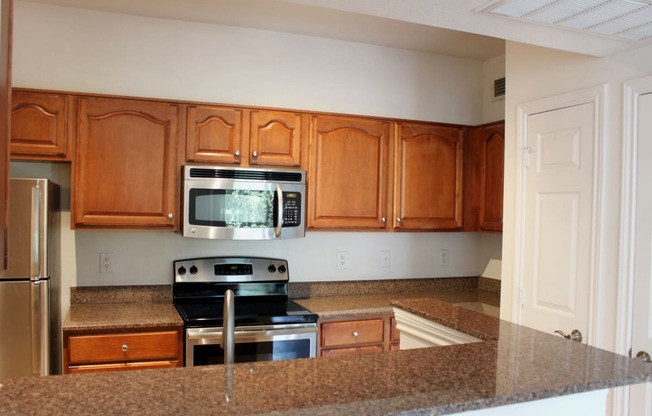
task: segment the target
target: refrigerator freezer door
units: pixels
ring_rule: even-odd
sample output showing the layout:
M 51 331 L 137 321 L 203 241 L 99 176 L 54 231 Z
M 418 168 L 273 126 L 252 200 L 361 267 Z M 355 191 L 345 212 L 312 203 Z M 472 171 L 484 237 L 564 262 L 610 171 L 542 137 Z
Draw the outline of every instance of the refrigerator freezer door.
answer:
M 49 321 L 49 280 L 41 281 L 0 281 L 0 380 L 18 377 L 48 375 L 50 366 L 49 357 L 50 344 Z
M 5 279 L 38 279 L 50 276 L 48 231 L 49 215 L 49 197 L 50 185 L 49 181 L 41 179 L 12 179 L 10 183 L 10 206 L 8 240 L 8 268 L 0 274 L 0 280 Z

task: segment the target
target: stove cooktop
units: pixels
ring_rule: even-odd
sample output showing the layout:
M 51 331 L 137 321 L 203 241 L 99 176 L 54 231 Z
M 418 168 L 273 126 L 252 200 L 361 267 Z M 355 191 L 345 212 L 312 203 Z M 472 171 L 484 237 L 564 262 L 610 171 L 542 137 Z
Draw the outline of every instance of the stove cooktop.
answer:
M 292 301 L 240 301 L 236 298 L 234 303 L 235 315 L 235 326 L 244 326 L 282 324 L 317 323 L 317 315 L 300 305 Z M 219 327 L 223 325 L 223 300 L 218 300 L 201 302 L 175 302 L 176 307 L 187 327 Z

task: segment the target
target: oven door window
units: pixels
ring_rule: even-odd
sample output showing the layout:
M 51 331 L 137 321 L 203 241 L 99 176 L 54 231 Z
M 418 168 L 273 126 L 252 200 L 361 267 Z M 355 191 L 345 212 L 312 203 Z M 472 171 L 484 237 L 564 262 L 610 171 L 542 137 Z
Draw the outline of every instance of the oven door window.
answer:
M 263 361 L 275 361 L 300 358 L 309 358 L 311 355 L 311 346 L 310 339 L 295 339 L 293 340 L 280 340 L 257 342 L 244 342 L 235 344 L 235 356 L 234 361 L 237 363 Z M 224 363 L 224 351 L 219 344 L 210 344 L 206 345 L 193 345 L 193 365 L 195 366 Z
M 276 193 L 272 191 L 262 190 L 232 189 L 200 189 L 194 188 L 189 191 L 189 211 L 188 220 L 190 224 L 201 226 L 211 226 L 227 228 L 271 228 L 276 227 L 276 221 L 275 208 L 277 201 Z

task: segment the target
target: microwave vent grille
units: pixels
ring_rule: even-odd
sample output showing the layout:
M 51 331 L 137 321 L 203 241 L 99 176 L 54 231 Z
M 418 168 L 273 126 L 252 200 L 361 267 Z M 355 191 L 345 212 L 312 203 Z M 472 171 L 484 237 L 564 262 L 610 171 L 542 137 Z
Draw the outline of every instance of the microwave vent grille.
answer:
M 256 170 L 240 169 L 225 169 L 203 168 L 191 168 L 189 176 L 192 178 L 216 178 L 233 179 L 256 180 L 292 182 L 303 182 L 303 172 L 279 171 Z

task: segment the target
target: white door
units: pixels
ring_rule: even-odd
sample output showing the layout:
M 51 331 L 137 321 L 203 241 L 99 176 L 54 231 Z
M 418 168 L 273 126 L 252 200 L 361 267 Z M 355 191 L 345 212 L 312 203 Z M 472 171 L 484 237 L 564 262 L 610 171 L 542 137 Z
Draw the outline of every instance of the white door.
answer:
M 636 198 L 634 263 L 633 320 L 632 352 L 634 356 L 640 351 L 645 351 L 652 354 L 652 231 L 652 93 L 639 96 L 638 130 L 636 186 Z M 630 416 L 652 416 L 652 382 L 638 386 L 631 387 Z
M 592 289 L 591 277 L 593 225 L 594 221 L 594 150 L 596 145 L 595 118 L 595 103 L 585 103 L 527 116 L 527 126 L 524 153 L 524 193 L 525 197 L 521 224 L 523 245 L 521 295 L 522 308 L 521 324 L 550 333 L 557 329 L 569 335 L 575 328 L 583 334 L 583 342 L 587 342 L 590 304 Z

